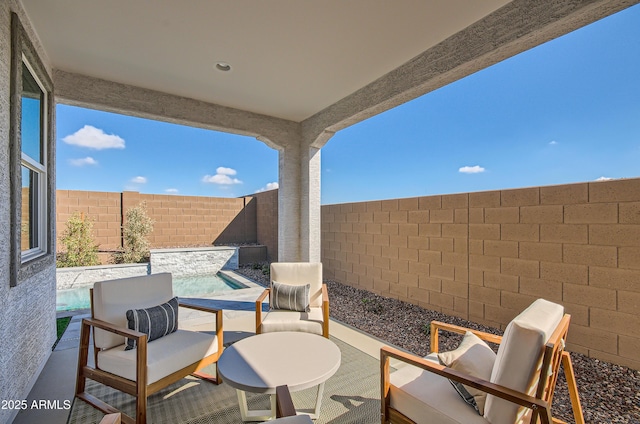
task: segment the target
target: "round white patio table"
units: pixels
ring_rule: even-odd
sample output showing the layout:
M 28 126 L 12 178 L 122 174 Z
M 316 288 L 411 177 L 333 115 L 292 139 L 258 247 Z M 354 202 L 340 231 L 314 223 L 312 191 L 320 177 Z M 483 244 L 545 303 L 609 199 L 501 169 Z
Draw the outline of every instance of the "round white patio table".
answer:
M 314 334 L 299 332 L 274 332 L 256 335 L 241 340 L 226 348 L 217 363 L 218 369 L 223 381 L 236 389 L 242 418 L 243 421 L 263 421 L 275 418 L 275 392 L 277 386 L 287 385 L 290 393 L 318 386 L 315 408 L 309 412 L 310 418 L 318 418 L 325 381 L 335 374 L 341 364 L 341 353 L 336 344 L 324 337 Z M 248 410 L 245 392 L 271 394 L 271 410 Z M 309 411 L 301 410 L 304 414 Z

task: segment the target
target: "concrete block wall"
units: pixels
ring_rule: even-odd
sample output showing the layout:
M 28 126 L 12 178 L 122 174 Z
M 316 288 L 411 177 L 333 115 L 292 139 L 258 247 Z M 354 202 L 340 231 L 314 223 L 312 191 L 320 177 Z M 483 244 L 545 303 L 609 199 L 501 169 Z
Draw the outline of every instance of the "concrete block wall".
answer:
M 155 221 L 154 230 L 149 238 L 152 248 L 196 246 L 208 246 L 221 244 L 256 243 L 256 206 L 251 197 L 233 198 L 141 194 L 136 192 L 105 192 L 57 190 L 57 233 L 59 238 L 63 233 L 68 219 L 76 210 L 83 213 L 94 222 L 93 229 L 94 237 L 101 250 L 118 250 L 122 245 L 122 227 L 128 209 L 144 202 L 149 216 Z M 65 247 L 58 242 L 58 252 Z
M 64 190 L 57 190 L 56 205 L 57 209 L 56 222 L 58 241 L 64 233 L 68 219 L 76 212 L 84 213 L 85 219 L 93 220 L 93 232 L 95 240 L 102 250 L 117 250 L 121 245 L 122 207 L 122 194 L 113 192 L 78 191 Z M 57 247 L 59 251 L 65 248 L 59 241 Z
M 267 247 L 267 257 L 270 262 L 278 262 L 278 195 L 279 191 L 277 189 L 258 193 L 253 195 L 256 205 L 256 238 L 258 243 Z
M 252 198 L 225 198 L 145 194 L 133 192 L 123 192 L 123 216 L 129 208 L 145 202 L 148 214 L 155 222 L 154 230 L 149 239 L 153 248 L 191 246 L 209 246 L 216 244 L 255 242 L 255 216 L 248 216 L 245 206 Z
M 446 313 L 501 328 L 535 299 L 541 297 L 563 304 L 572 317 L 568 343 L 569 350 L 640 370 L 640 221 L 640 178 L 613 181 L 436 196 L 322 206 L 322 243 L 325 277 Z

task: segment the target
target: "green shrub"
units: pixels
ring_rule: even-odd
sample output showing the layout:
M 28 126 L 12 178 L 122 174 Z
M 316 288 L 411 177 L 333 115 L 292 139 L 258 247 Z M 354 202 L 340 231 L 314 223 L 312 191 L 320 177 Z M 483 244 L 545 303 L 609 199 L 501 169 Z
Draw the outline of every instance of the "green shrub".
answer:
M 129 263 L 136 263 L 148 261 L 150 253 L 149 251 L 150 243 L 146 237 L 153 231 L 154 221 L 147 215 L 146 204 L 143 202 L 137 206 L 127 209 L 125 216 L 125 222 L 123 229 L 124 252 L 118 253 L 116 258 L 116 262 Z
M 66 228 L 60 239 L 65 248 L 63 252 L 59 255 L 57 262 L 57 267 L 73 267 L 99 265 L 100 261 L 97 253 L 98 249 L 98 245 L 94 243 L 92 231 L 93 227 L 93 223 L 89 218 L 85 219 L 84 214 L 76 211 L 66 222 Z

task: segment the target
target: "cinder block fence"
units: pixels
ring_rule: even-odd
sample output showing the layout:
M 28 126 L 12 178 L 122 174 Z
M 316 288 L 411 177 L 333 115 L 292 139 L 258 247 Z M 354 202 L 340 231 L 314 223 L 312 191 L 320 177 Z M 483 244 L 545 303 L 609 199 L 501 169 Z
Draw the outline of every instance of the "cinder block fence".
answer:
M 611 181 L 374 201 L 322 206 L 322 261 L 326 278 L 474 321 L 502 328 L 519 312 L 539 296 L 563 304 L 572 316 L 568 348 L 586 355 L 640 370 L 640 178 Z M 64 221 L 78 209 L 96 221 L 94 227 L 101 247 L 120 247 L 122 217 L 127 208 L 144 201 L 156 225 L 151 238 L 153 247 L 172 247 L 247 242 L 265 244 L 271 260 L 277 262 L 277 190 L 234 199 L 119 193 L 73 192 L 59 190 L 57 199 L 59 235 L 64 229 Z
M 640 370 L 640 178 L 613 181 L 422 197 L 322 206 L 322 255 L 325 277 L 456 316 L 502 328 L 520 311 L 540 297 L 563 304 L 572 316 L 568 342 L 570 350 Z
M 127 210 L 142 203 L 146 205 L 148 215 L 154 220 L 154 229 L 149 238 L 152 248 L 208 246 L 214 245 L 260 243 L 266 246 L 272 259 L 277 260 L 277 191 L 270 191 L 240 198 L 223 198 L 192 196 L 141 194 L 137 192 L 105 192 L 58 190 L 56 199 L 57 215 L 57 236 L 61 237 L 66 227 L 66 222 L 73 213 L 82 212 L 86 218 L 93 221 L 94 239 L 102 251 L 113 251 L 122 248 L 122 226 L 125 220 Z M 60 252 L 64 248 L 58 241 L 57 248 Z M 261 225 L 261 230 L 256 226 Z

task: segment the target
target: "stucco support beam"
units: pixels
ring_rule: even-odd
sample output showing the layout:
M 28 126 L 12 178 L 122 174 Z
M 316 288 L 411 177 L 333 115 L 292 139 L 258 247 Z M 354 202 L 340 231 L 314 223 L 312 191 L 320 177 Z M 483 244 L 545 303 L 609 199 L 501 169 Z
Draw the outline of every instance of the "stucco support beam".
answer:
M 177 124 L 255 137 L 273 148 L 280 148 L 278 141 L 299 137 L 299 123 L 174 95 L 88 76 L 57 70 L 53 71 L 56 100 L 61 103 L 172 123 Z
M 486 17 L 422 53 L 403 65 L 307 119 L 302 122 L 302 132 L 305 140 L 315 140 L 325 131 L 335 132 L 458 80 L 510 57 L 596 21 L 640 2 L 640 0 L 515 0 Z
M 279 246 L 278 255 L 279 261 L 300 261 L 321 262 L 321 186 L 320 182 L 321 172 L 321 154 L 320 149 L 334 133 L 324 133 L 322 138 L 311 142 L 301 139 L 293 140 L 279 151 L 279 199 L 278 228 Z

